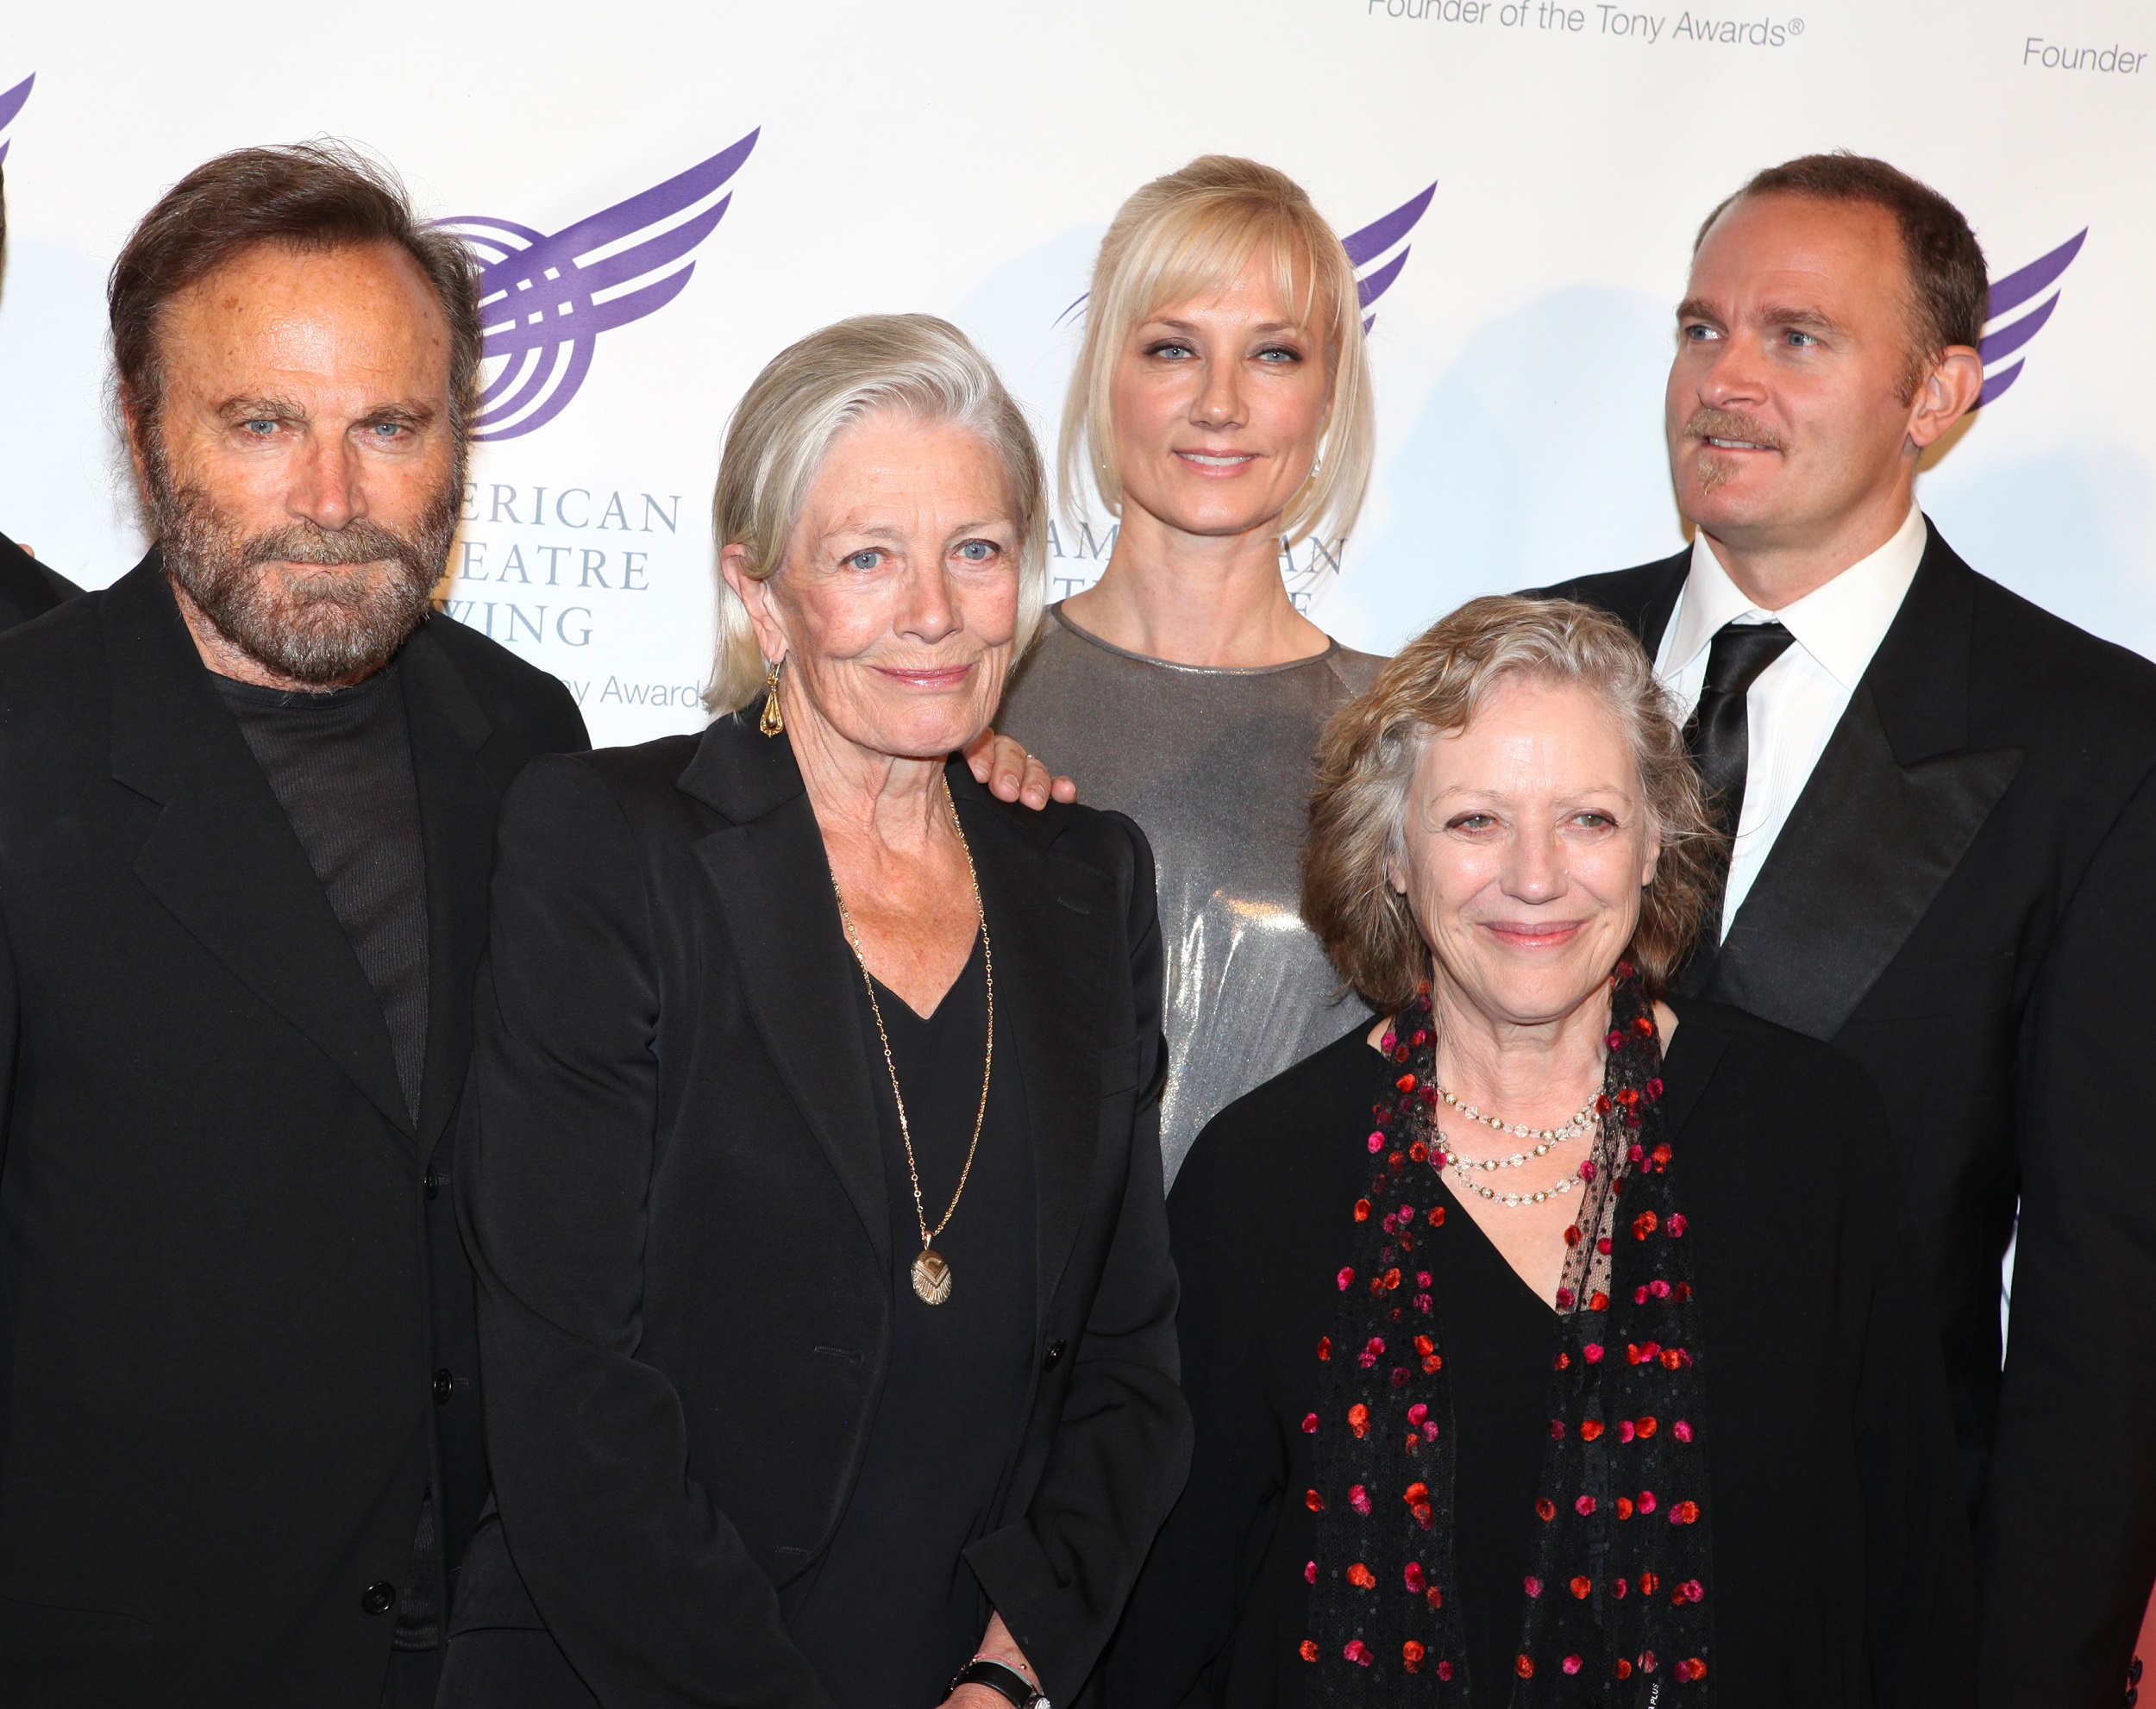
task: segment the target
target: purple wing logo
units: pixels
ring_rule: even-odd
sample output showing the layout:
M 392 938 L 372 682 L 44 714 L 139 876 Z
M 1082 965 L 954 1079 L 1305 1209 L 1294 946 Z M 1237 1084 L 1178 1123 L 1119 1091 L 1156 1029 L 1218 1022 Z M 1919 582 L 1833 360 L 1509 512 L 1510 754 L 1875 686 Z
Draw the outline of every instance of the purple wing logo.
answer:
M 0 162 L 4 162 L 10 144 L 4 134 L 28 100 L 34 81 L 34 74 L 16 85 L 0 93 Z
M 1365 312 L 1363 324 L 1366 334 L 1375 323 L 1374 304 L 1396 282 L 1410 255 L 1412 246 L 1405 242 L 1428 209 L 1438 185 L 1434 182 L 1399 207 L 1342 239 L 1343 246 L 1357 271 L 1360 305 Z
M 590 371 L 599 335 L 646 317 L 674 301 L 694 272 L 694 260 L 666 272 L 696 248 L 723 219 L 732 196 L 718 196 L 755 147 L 761 129 L 676 176 L 550 235 L 500 218 L 464 215 L 436 222 L 463 238 L 479 257 L 486 372 L 472 436 L 478 441 L 505 440 L 531 433 L 555 419 L 570 404 Z
M 1341 240 L 1357 274 L 1360 307 L 1366 311 L 1397 281 L 1413 247 L 1405 241 L 1427 210 L 1438 185 L 1434 182 L 1399 207 Z M 1058 327 L 1082 307 L 1088 297 L 1083 293 L 1056 317 Z M 1375 312 L 1365 312 L 1363 328 L 1366 334 L 1375 322 Z
M 2059 293 L 2054 290 L 2044 296 L 2074 261 L 2087 235 L 2086 228 L 2046 254 L 1990 285 L 1985 330 L 1979 350 L 1986 371 L 1978 401 L 1979 407 L 1991 403 L 2014 385 L 2021 373 L 2027 357 L 2015 354 L 2024 349 L 2043 328 L 2058 306 Z M 2011 355 L 2016 358 L 2002 368 L 1996 366 Z

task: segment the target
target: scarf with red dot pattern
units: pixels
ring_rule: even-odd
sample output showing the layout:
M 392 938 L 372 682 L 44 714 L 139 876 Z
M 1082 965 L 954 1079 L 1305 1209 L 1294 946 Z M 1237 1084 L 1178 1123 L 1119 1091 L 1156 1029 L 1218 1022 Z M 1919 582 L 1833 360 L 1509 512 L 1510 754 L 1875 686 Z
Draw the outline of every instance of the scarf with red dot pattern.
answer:
M 1650 997 L 1636 972 L 1621 962 L 1614 976 L 1600 1132 L 1580 1175 L 1581 1214 L 1570 1230 L 1554 1337 L 1549 1430 L 1535 1500 L 1536 1528 L 1513 1678 L 1470 1681 L 1453 1579 L 1454 1458 L 1441 1300 L 1417 1249 L 1450 1236 L 1437 1175 L 1446 1160 L 1434 1113 L 1434 1033 L 1426 992 L 1398 1017 L 1387 1049 L 1400 1073 L 1366 1139 L 1372 1170 L 1367 1195 L 1343 1211 L 1349 1248 L 1334 1327 L 1318 1349 L 1314 1487 L 1302 1495 L 1316 1518 L 1317 1558 L 1308 1564 L 1305 1699 L 1315 1709 L 1371 1709 L 1422 1704 L 1523 1709 L 1703 1709 L 1712 1701 L 1712 1553 L 1692 1249 L 1661 1110 L 1661 1051 Z

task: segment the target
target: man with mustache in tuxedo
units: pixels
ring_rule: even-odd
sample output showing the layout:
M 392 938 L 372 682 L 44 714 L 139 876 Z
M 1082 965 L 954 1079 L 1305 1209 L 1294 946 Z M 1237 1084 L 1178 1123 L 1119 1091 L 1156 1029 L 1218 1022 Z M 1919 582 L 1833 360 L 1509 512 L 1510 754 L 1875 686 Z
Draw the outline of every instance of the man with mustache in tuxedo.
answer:
M 2156 1003 L 2156 666 L 2056 618 L 1969 568 L 1915 504 L 1918 463 L 1977 403 L 1988 285 L 1983 255 L 1965 220 L 1945 198 L 1883 162 L 1843 154 L 1806 157 L 1760 173 L 1709 216 L 1697 242 L 1667 391 L 1666 424 L 1677 498 L 1697 537 L 1671 560 L 1543 591 L 1598 604 L 1631 623 L 1694 717 L 1687 735 L 1733 844 L 1720 903 L 1679 986 L 1836 1043 L 1864 1064 L 1886 1099 L 1914 1241 L 1943 1334 L 1982 1577 L 1982 1701 L 1988 1709 L 2114 1709 L 2156 1565 L 2156 1203 L 2147 1096 Z M 2015 1240 L 2010 1335 L 2001 1359 L 2000 1267 Z M 1773 1236 L 1763 1222 L 1760 1263 L 1771 1280 Z

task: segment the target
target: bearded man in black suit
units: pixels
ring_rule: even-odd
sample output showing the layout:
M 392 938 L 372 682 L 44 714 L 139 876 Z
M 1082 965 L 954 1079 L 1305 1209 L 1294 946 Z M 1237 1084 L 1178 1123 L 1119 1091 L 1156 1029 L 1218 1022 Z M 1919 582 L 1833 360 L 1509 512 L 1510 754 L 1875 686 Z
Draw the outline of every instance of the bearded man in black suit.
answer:
M 241 150 L 190 173 L 143 219 L 116 261 L 109 291 L 121 401 L 157 544 L 131 573 L 0 641 L 0 1700 L 23 1706 L 430 1704 L 449 1575 L 485 1496 L 471 1282 L 453 1218 L 451 1174 L 498 798 L 528 757 L 587 745 L 573 699 L 553 678 L 429 608 L 454 530 L 481 337 L 470 260 L 457 244 L 420 226 L 385 173 L 335 148 Z
M 1982 251 L 1952 204 L 1883 161 L 1814 155 L 1761 173 L 1710 216 L 1697 243 L 1667 394 L 1667 429 L 1677 499 L 1697 538 L 1673 559 L 1542 591 L 1598 604 L 1632 623 L 1694 718 L 1687 734 L 1733 839 L 1720 911 L 1680 985 L 1842 1047 L 1867 1067 L 1887 1101 L 1916 1247 L 1943 1333 L 1984 1577 L 1982 1700 L 1987 1709 L 2114 1709 L 2156 1565 L 2156 1202 L 2147 1091 L 2156 1011 L 2156 665 L 2071 626 L 1970 569 L 1915 504 L 1917 464 L 1977 402 L 1987 290 Z M 2010 1335 L 2001 1359 L 2000 1272 L 2015 1241 Z M 1772 1283 L 1773 1234 L 1762 1205 L 1762 1280 Z

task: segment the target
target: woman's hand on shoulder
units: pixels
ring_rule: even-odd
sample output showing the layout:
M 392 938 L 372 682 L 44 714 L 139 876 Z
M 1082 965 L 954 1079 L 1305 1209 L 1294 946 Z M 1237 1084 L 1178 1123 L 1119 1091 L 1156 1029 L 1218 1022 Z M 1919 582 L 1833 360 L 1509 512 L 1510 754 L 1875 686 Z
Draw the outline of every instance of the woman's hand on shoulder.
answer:
M 1014 739 L 987 728 L 962 750 L 974 776 L 998 798 L 1006 802 L 1019 802 L 1036 811 L 1044 808 L 1050 798 L 1065 804 L 1076 800 L 1076 786 L 1069 777 L 1051 776 L 1046 767 Z

